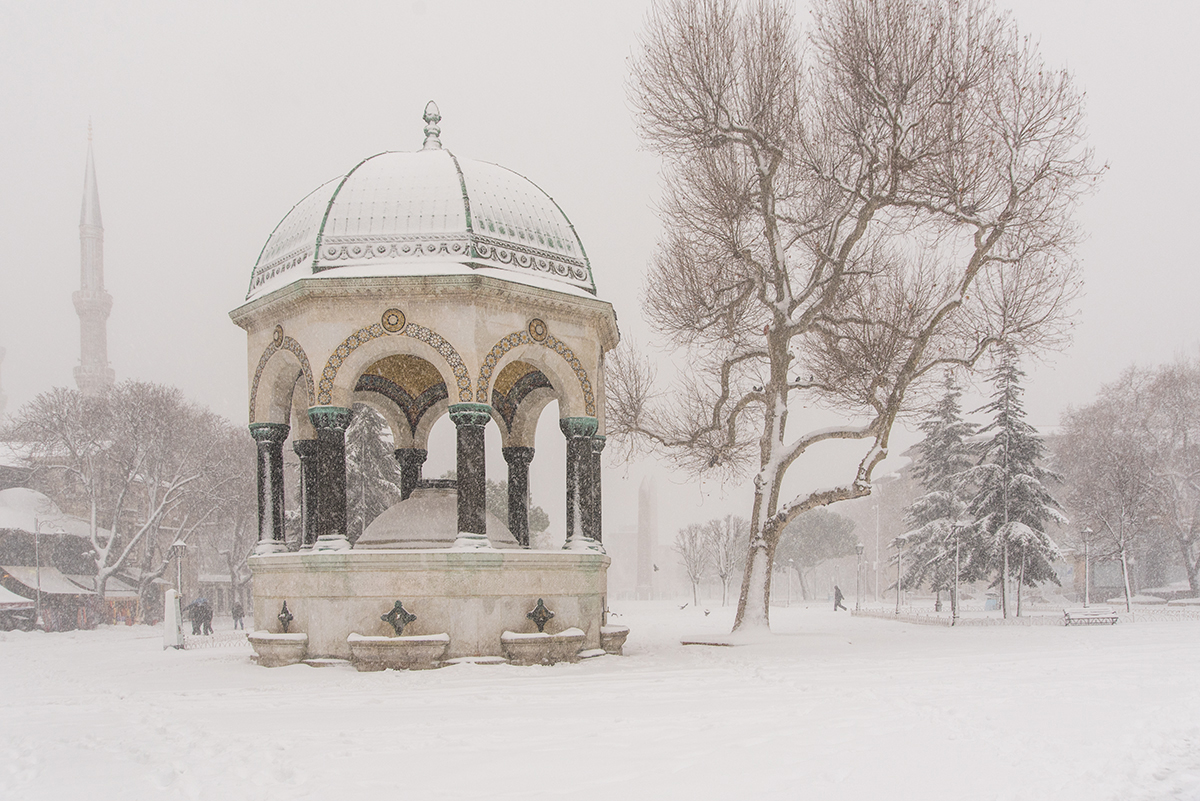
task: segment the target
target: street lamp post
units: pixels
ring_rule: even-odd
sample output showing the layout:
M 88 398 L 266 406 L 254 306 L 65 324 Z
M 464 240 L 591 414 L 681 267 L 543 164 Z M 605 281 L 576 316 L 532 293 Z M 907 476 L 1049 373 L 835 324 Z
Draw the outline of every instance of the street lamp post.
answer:
M 960 585 L 960 549 L 959 528 L 956 524 L 953 530 L 954 534 L 955 554 L 954 591 L 952 598 L 952 621 L 951 625 L 955 625 L 959 617 L 959 605 L 960 601 L 959 597 Z
M 36 587 L 35 604 L 35 628 L 42 628 L 43 626 L 41 603 L 40 571 L 40 530 L 41 520 L 36 517 L 34 521 L 35 555 Z
M 176 590 L 180 597 L 182 597 L 182 565 L 183 557 L 186 551 L 187 544 L 179 538 L 171 544 L 171 550 L 175 553 L 177 565 L 177 575 Z
M 792 572 L 794 568 L 794 559 L 788 559 L 788 604 L 789 609 L 792 598 Z
M 897 555 L 897 571 L 896 594 L 896 615 L 900 615 L 901 597 L 902 562 L 902 557 L 903 553 L 902 548 L 898 548 Z
M 1091 527 L 1085 527 L 1082 532 L 1084 540 L 1085 552 L 1085 576 L 1084 599 L 1084 608 L 1088 607 L 1090 602 L 1090 539 L 1092 532 Z
M 856 601 L 855 612 L 861 611 L 861 584 L 862 558 L 864 550 L 864 544 L 860 542 L 855 545 L 856 557 Z

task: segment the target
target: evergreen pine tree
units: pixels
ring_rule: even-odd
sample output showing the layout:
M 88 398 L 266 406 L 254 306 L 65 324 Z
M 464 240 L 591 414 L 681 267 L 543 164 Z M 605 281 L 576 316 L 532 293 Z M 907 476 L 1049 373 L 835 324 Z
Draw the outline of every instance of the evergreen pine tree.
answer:
M 383 439 L 388 425 L 383 417 L 373 409 L 363 404 L 355 404 L 352 417 L 345 434 L 345 448 L 347 480 L 347 534 L 353 543 L 380 513 L 400 501 L 400 467 L 389 444 Z
M 943 397 L 919 426 L 926 436 L 919 445 L 913 473 L 925 491 L 906 511 L 906 523 L 912 528 L 895 542 L 902 549 L 908 567 L 903 578 L 904 587 L 916 587 L 927 580 L 935 593 L 952 592 L 951 603 L 957 613 L 957 597 L 953 594 L 961 530 L 966 521 L 966 505 L 961 487 L 962 475 L 975 465 L 968 439 L 975 433 L 976 425 L 962 419 L 960 400 L 962 394 L 951 371 L 946 371 Z
M 1044 453 L 1042 441 L 1035 429 L 1025 421 L 1021 382 L 1025 374 L 1020 368 L 1016 348 L 1005 344 L 1000 350 L 1000 362 L 993 375 L 994 392 L 991 401 L 978 411 L 990 412 L 992 420 L 979 432 L 992 434 L 979 448 L 979 463 L 968 473 L 976 489 L 967 511 L 975 518 L 971 528 L 971 555 L 965 570 L 967 580 L 988 579 L 1000 586 L 1003 614 L 1008 617 L 1008 584 L 1015 571 L 1018 584 L 1018 615 L 1020 611 L 1020 588 L 1046 581 L 1059 582 L 1051 564 L 1058 556 L 1058 549 L 1044 530 L 1051 521 L 1066 523 L 1060 506 L 1046 488 L 1047 482 L 1058 477 L 1039 465 Z

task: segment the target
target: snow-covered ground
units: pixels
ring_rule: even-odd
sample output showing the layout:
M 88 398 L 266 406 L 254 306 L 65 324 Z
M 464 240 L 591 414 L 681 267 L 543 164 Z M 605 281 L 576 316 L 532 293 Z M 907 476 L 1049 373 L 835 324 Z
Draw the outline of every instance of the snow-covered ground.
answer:
M 1116 626 L 945 628 L 847 616 L 822 607 L 773 609 L 773 638 L 737 647 L 680 646 L 680 636 L 728 631 L 732 610 L 714 608 L 711 615 L 665 602 L 614 603 L 631 632 L 625 655 L 550 667 L 460 665 L 435 671 L 361 674 L 348 667 L 267 669 L 251 664 L 249 647 L 163 651 L 158 629 L 115 627 L 72 633 L 0 633 L 0 798 L 7 799 L 481 799 L 1088 799 L 1200 799 L 1200 622 L 1123 623 Z

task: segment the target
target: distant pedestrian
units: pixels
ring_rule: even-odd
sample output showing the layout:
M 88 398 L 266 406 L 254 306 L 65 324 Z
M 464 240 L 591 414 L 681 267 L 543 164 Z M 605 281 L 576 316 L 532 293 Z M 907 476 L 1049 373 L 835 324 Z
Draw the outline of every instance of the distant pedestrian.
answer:
M 244 614 L 244 609 L 239 600 L 232 605 L 231 613 L 235 630 L 240 629 L 244 630 L 244 624 L 243 620 Z
M 183 607 L 182 612 L 191 621 L 192 631 L 192 635 L 199 635 L 201 631 L 202 620 L 200 609 L 200 600 L 198 599 Z
M 839 587 L 835 584 L 834 591 L 834 609 L 835 613 L 839 609 L 848 611 L 842 602 L 845 597 Z
M 200 617 L 201 629 L 201 634 L 210 636 L 213 632 L 212 626 L 213 610 L 211 605 L 207 598 L 200 598 L 197 602 Z

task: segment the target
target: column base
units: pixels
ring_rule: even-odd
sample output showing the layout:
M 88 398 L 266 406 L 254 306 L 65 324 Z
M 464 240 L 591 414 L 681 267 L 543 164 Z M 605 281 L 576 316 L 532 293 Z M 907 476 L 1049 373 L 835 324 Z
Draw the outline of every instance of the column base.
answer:
M 459 532 L 452 547 L 452 550 L 495 550 L 486 535 L 470 532 Z
M 259 541 L 255 546 L 252 552 L 254 556 L 282 553 L 287 551 L 287 547 L 285 543 L 280 541 L 270 540 L 272 541 Z
M 318 537 L 316 541 L 312 546 L 312 551 L 346 551 L 351 549 L 351 544 L 345 535 L 323 535 Z
M 584 551 L 607 554 L 601 542 L 595 540 L 587 537 L 580 536 L 572 539 L 568 539 L 564 545 L 562 550 L 575 551 Z

